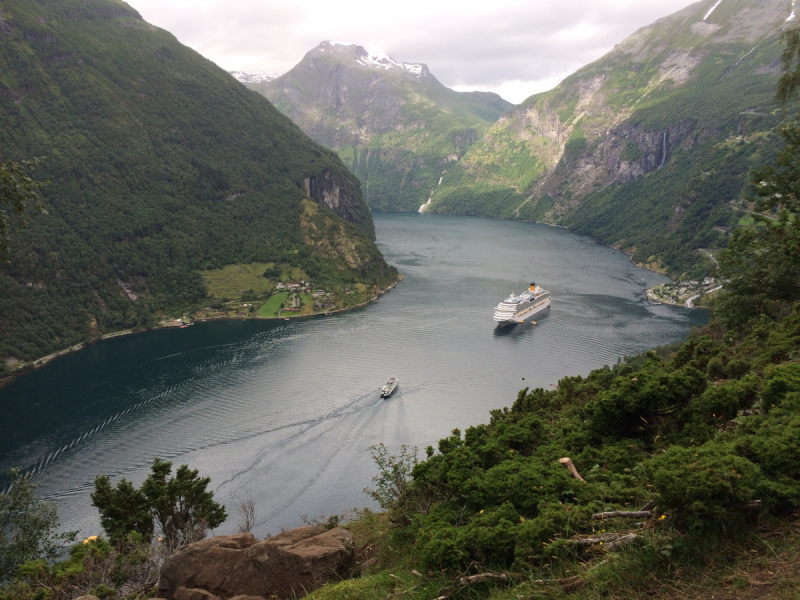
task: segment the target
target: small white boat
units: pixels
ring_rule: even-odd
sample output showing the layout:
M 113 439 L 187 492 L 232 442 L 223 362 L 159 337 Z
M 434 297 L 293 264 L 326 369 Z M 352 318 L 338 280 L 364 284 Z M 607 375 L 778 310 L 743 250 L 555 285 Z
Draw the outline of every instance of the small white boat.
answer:
M 388 398 L 394 392 L 398 385 L 398 379 L 394 375 L 389 378 L 387 382 L 381 389 L 380 394 L 381 398 Z

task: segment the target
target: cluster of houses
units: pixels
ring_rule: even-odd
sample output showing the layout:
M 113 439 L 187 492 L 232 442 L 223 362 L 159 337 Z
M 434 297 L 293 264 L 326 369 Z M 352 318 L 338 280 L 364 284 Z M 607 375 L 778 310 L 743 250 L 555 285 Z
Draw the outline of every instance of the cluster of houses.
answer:
M 276 290 L 286 290 L 290 292 L 311 292 L 310 283 L 303 280 L 292 282 L 283 283 L 279 281 L 276 285 Z
M 695 280 L 677 283 L 666 283 L 657 286 L 648 291 L 648 295 L 651 299 L 672 304 L 682 304 L 691 296 L 699 294 L 718 284 L 715 279 L 707 276 L 701 283 Z
M 275 286 L 275 290 L 281 292 L 288 292 L 289 296 L 278 314 L 282 312 L 299 312 L 302 308 L 301 294 L 311 294 L 314 299 L 314 311 L 321 311 L 329 310 L 335 307 L 335 301 L 333 295 L 323 289 L 312 290 L 311 282 L 303 280 L 278 283 Z M 211 318 L 221 318 L 235 316 L 245 316 L 254 310 L 254 303 L 245 303 L 236 306 L 232 311 L 230 306 L 226 309 L 216 309 L 209 307 L 202 309 L 195 315 L 195 319 L 203 320 Z M 178 326 L 185 326 L 189 321 L 185 315 L 183 319 L 175 319 L 174 324 Z

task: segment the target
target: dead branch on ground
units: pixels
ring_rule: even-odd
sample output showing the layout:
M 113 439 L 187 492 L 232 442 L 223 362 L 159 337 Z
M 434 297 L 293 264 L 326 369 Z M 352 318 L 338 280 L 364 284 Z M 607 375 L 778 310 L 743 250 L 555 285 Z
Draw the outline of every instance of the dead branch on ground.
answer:
M 571 459 L 567 457 L 561 458 L 558 462 L 566 466 L 572 473 L 573 477 L 581 481 L 585 481 L 581 475 L 580 475 Z

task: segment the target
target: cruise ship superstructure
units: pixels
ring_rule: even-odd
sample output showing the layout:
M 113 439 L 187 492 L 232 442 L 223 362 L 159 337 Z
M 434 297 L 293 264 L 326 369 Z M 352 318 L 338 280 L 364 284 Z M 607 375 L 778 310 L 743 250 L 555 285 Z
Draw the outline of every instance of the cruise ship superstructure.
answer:
M 499 303 L 495 309 L 494 316 L 494 320 L 500 325 L 509 325 L 522 323 L 531 318 L 538 313 L 550 306 L 551 300 L 550 293 L 534 283 L 531 283 L 528 291 L 518 295 L 513 293 L 505 300 Z

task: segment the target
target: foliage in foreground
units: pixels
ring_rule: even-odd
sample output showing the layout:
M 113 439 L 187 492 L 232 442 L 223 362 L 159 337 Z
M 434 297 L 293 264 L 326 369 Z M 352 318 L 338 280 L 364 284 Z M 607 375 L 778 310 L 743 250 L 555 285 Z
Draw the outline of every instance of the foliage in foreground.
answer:
M 387 513 L 379 514 L 364 511 L 358 520 L 348 525 L 356 538 L 356 547 L 363 548 L 362 557 L 371 555 L 378 561 L 358 578 L 327 585 L 309 595 L 309 600 L 384 600 L 391 597 L 401 597 L 410 600 L 428 600 L 432 598 L 514 600 L 521 598 L 540 599 L 612 599 L 653 598 L 657 600 L 734 597 L 740 600 L 760 598 L 795 599 L 800 593 L 800 581 L 796 575 L 800 566 L 800 545 L 797 541 L 797 522 L 763 518 L 757 528 L 748 528 L 725 536 L 702 534 L 682 534 L 667 522 L 642 537 L 639 542 L 607 552 L 601 546 L 583 554 L 580 561 L 554 559 L 547 563 L 524 571 L 506 572 L 507 580 L 493 580 L 477 583 L 461 582 L 462 577 L 473 575 L 495 565 L 473 565 L 461 572 L 419 567 L 417 549 L 402 543 L 403 534 L 392 528 Z
M 0 589 L 0 600 L 69 600 L 78 596 L 90 594 L 102 599 L 147 597 L 157 583 L 160 568 L 169 553 L 167 545 L 158 541 L 150 542 L 143 539 L 139 534 L 133 533 L 114 545 L 107 540 L 93 536 L 70 548 L 67 558 L 55 563 L 41 559 L 28 561 L 19 568 L 16 578 Z
M 151 468 L 151 473 L 138 490 L 131 482 L 123 479 L 113 488 L 107 475 L 96 477 L 95 492 L 91 494 L 92 503 L 100 511 L 102 527 L 112 541 L 120 543 L 133 532 L 146 540 L 152 539 L 156 524 L 167 548 L 174 548 L 203 538 L 208 530 L 218 527 L 227 517 L 224 507 L 213 500 L 213 492 L 206 491 L 211 478 L 200 478 L 197 470 L 192 470 L 186 465 L 180 466 L 171 478 L 172 463 L 163 461 L 156 458 Z
M 60 554 L 64 544 L 75 540 L 76 532 L 70 532 L 58 534 L 53 533 L 59 523 L 55 505 L 38 500 L 34 496 L 37 484 L 33 483 L 30 475 L 22 475 L 16 470 L 12 469 L 9 474 L 11 481 L 10 490 L 0 494 L 0 583 L 13 575 L 18 565 L 26 561 L 39 558 L 52 559 Z
M 721 535 L 745 527 L 758 507 L 773 515 L 784 515 L 800 509 L 800 304 L 780 323 L 763 317 L 748 330 L 737 334 L 716 324 L 704 329 L 666 361 L 652 353 L 635 371 L 628 363 L 594 371 L 587 377 L 565 377 L 555 390 L 522 390 L 511 408 L 492 411 L 490 423 L 469 428 L 439 441 L 438 452 L 428 448 L 429 459 L 413 468 L 413 481 L 403 487 L 391 510 L 391 517 L 426 568 L 462 570 L 473 562 L 518 570 L 536 569 L 555 560 L 577 559 L 594 545 L 575 543 L 583 536 L 599 532 L 630 531 L 629 520 L 597 521 L 591 515 L 614 510 L 636 511 L 651 501 L 658 506 L 653 518 L 686 534 Z M 559 459 L 570 457 L 585 481 L 577 480 Z
M 0 600 L 66 600 L 89 593 L 102 599 L 136 597 L 150 593 L 157 582 L 160 568 L 167 556 L 184 545 L 203 538 L 209 529 L 219 526 L 227 516 L 225 508 L 213 500 L 213 492 L 206 490 L 211 479 L 199 477 L 198 472 L 183 464 L 172 477 L 172 463 L 155 459 L 149 476 L 138 489 L 124 478 L 113 487 L 108 476 L 101 476 L 96 479 L 92 502 L 100 512 L 102 526 L 108 538 L 92 536 L 66 550 L 68 544 L 75 540 L 76 532 L 54 534 L 58 521 L 55 506 L 35 499 L 33 495 L 36 486 L 28 475 L 22 476 L 12 470 L 13 484 L 9 492 L 0 495 Z M 250 504 L 245 526 L 249 530 L 252 526 L 254 508 Z M 156 527 L 160 536 L 155 539 Z

